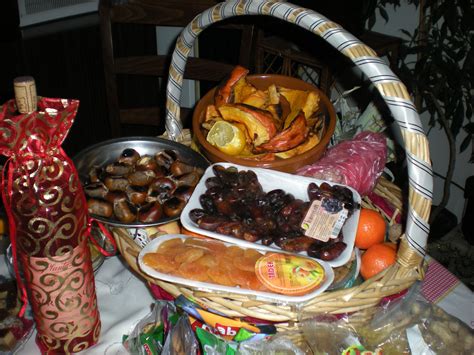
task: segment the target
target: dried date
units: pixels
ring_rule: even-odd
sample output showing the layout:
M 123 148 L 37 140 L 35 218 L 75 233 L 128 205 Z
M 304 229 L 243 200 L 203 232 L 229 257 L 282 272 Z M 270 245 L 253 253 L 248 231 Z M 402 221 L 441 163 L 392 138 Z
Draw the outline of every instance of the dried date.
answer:
M 317 258 L 325 261 L 329 261 L 333 260 L 342 254 L 342 252 L 347 248 L 347 244 L 341 241 L 337 242 L 323 245 L 317 245 L 315 244 L 311 245 L 307 251 L 309 256 Z

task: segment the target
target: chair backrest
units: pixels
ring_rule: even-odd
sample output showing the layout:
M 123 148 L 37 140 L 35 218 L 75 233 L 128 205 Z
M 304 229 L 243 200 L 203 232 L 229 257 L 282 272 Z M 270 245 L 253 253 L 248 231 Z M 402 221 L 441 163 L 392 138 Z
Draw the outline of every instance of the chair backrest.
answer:
M 170 55 L 157 55 L 156 26 L 164 26 L 185 27 L 197 14 L 214 5 L 219 1 L 213 0 L 100 0 L 99 7 L 102 47 L 105 79 L 111 135 L 115 137 L 135 135 L 144 131 L 146 135 L 155 135 L 164 131 L 165 103 L 165 88 L 169 71 Z M 223 27 L 241 30 L 239 57 L 236 64 L 198 57 L 189 59 L 184 76 L 187 79 L 209 82 L 218 82 L 230 72 L 237 63 L 242 65 L 251 66 L 251 52 L 254 28 L 250 25 L 229 23 Z M 189 110 L 183 109 L 182 115 L 184 124 L 189 116 Z M 135 130 L 133 126 L 140 127 Z M 137 99 L 132 104 L 133 98 Z

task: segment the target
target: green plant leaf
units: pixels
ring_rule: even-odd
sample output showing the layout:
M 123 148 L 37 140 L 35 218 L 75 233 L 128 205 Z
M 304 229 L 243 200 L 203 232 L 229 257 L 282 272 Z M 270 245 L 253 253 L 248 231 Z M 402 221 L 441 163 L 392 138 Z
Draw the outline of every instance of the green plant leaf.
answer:
M 412 34 L 408 31 L 404 29 L 400 29 L 401 32 L 407 36 L 407 37 L 412 38 Z
M 470 122 L 466 124 L 463 128 L 468 134 L 473 135 L 474 135 L 474 122 Z
M 389 17 L 387 12 L 386 11 L 383 7 L 379 6 L 378 9 L 380 14 L 387 24 L 388 20 L 389 22 Z
M 467 104 L 466 110 L 465 114 L 467 119 L 470 119 L 472 116 L 472 107 L 468 102 Z
M 460 152 L 462 152 L 466 150 L 471 142 L 473 137 L 472 135 L 467 135 L 463 140 L 460 146 Z

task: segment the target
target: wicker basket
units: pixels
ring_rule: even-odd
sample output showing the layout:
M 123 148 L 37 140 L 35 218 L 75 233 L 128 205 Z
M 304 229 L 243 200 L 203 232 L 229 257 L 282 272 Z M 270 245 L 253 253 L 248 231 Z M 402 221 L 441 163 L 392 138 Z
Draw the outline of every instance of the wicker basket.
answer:
M 251 317 L 280 323 L 280 327 L 291 327 L 298 321 L 298 313 L 302 312 L 357 313 L 361 321 L 368 318 L 382 298 L 395 294 L 409 287 L 418 279 L 422 277 L 422 264 L 429 228 L 428 221 L 432 196 L 432 173 L 429 156 L 428 144 L 416 110 L 405 87 L 382 60 L 377 57 L 373 50 L 365 45 L 338 25 L 312 10 L 301 8 L 291 3 L 261 0 L 231 0 L 216 5 L 197 16 L 183 31 L 177 42 L 170 68 L 170 75 L 167 88 L 167 110 L 166 127 L 168 138 L 175 140 L 182 140 L 183 130 L 179 115 L 179 107 L 184 69 L 188 55 L 195 39 L 203 29 L 214 23 L 230 17 L 244 15 L 268 15 L 296 24 L 321 37 L 354 62 L 367 76 L 378 90 L 388 106 L 401 129 L 406 151 L 409 177 L 409 191 L 405 232 L 401 239 L 396 264 L 376 276 L 353 288 L 334 291 L 327 291 L 308 302 L 297 307 L 284 305 L 270 304 L 237 294 L 216 294 L 200 291 L 184 285 L 177 285 L 150 278 L 139 270 L 136 259 L 139 249 L 122 230 L 116 230 L 115 235 L 119 249 L 128 264 L 149 282 L 159 286 L 175 297 L 181 294 L 191 297 L 231 317 Z M 377 186 L 378 191 L 388 196 L 397 209 L 402 209 L 402 196 L 399 190 L 384 179 Z M 365 202 L 370 206 L 370 201 Z

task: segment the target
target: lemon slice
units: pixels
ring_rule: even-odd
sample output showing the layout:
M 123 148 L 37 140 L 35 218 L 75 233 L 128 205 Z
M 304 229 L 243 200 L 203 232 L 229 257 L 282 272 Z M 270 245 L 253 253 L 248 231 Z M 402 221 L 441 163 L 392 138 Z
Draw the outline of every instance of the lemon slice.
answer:
M 231 155 L 236 155 L 240 153 L 244 148 L 246 144 L 245 134 L 241 129 L 234 125 L 226 121 L 217 121 L 212 127 L 208 133 L 206 138 L 208 142 L 216 147 L 221 151 L 226 154 Z

